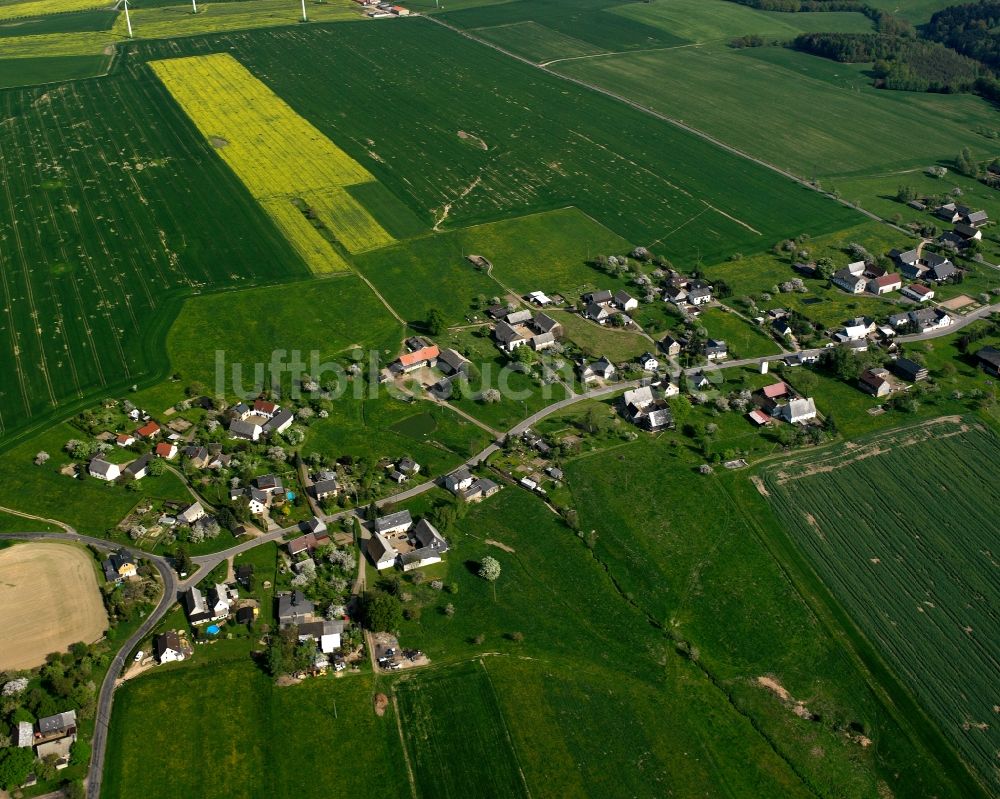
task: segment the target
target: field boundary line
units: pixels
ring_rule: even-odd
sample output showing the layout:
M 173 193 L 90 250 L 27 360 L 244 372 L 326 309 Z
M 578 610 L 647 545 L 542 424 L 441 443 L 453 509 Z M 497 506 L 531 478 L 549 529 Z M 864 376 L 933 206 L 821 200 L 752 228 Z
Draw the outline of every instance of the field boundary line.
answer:
M 403 750 L 403 755 L 410 787 L 412 799 L 418 799 L 418 795 L 415 777 L 409 755 L 403 729 L 397 694 L 396 694 L 394 685 L 392 692 L 392 698 L 393 708 L 396 719 L 396 723 L 401 745 Z
M 478 661 L 486 677 L 491 693 L 496 704 L 499 716 L 503 725 L 504 733 L 514 757 L 526 796 L 530 799 L 531 793 L 519 758 L 497 693 L 490 674 L 486 666 L 483 658 L 479 658 Z

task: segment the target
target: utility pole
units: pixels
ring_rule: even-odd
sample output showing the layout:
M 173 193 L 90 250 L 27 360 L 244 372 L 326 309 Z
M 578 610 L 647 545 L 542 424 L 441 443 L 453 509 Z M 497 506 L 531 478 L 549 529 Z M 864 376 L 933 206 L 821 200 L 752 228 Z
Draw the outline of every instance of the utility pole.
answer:
M 302 21 L 303 23 L 308 22 L 308 20 L 306 10 L 305 0 L 302 0 Z
M 128 35 L 129 39 L 133 38 L 133 34 L 128 7 L 128 0 L 124 0 L 124 8 L 126 20 Z
M 192 0 L 193 9 L 193 13 L 196 14 L 198 13 L 197 4 L 197 0 Z

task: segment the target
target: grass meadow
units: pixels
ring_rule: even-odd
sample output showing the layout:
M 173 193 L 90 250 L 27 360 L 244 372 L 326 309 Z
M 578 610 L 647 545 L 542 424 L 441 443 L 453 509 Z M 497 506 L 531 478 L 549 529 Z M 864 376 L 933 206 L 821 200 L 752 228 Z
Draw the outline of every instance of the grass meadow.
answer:
M 981 467 L 1000 458 L 1000 445 L 995 434 L 970 419 L 960 421 L 952 418 L 855 441 L 853 446 L 796 458 L 766 470 L 766 487 L 791 538 L 818 575 L 967 762 L 971 764 L 990 793 L 999 787 L 992 766 L 998 742 L 990 720 L 995 713 L 996 662 L 993 656 L 1000 633 L 995 572 L 989 553 L 993 538 L 990 473 Z
M 185 796 L 255 799 L 261 796 L 292 799 L 328 798 L 332 786 L 355 797 L 409 796 L 394 712 L 391 706 L 382 718 L 373 714 L 370 678 L 356 676 L 308 681 L 295 687 L 277 688 L 254 663 L 244 660 L 199 662 L 200 648 L 192 661 L 179 668 L 147 674 L 123 685 L 116 693 L 102 797 L 114 799 L 143 795 L 151 799 Z M 361 763 L 380 764 L 377 780 Z

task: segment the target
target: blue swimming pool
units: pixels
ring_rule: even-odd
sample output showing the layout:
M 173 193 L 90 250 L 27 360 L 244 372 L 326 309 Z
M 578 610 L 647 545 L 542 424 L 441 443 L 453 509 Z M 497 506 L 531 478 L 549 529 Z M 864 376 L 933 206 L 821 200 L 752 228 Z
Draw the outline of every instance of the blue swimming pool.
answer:
M 206 632 L 211 635 L 217 635 L 220 631 L 220 626 L 213 624 L 206 628 Z

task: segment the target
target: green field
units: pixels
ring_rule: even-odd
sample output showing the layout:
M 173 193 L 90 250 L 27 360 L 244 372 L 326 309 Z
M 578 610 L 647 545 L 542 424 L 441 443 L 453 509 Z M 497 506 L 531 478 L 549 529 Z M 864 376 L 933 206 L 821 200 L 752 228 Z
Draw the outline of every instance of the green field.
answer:
M 407 741 L 410 761 L 413 765 L 418 795 L 459 799 L 467 796 L 507 798 L 529 796 L 492 683 L 483 662 L 473 662 L 399 681 L 395 690 L 402 725 Z M 449 762 L 463 767 L 442 768 L 442 764 Z
M 979 127 L 993 127 L 994 118 L 988 103 L 972 95 L 937 95 L 872 89 L 861 65 L 840 64 L 783 48 L 730 49 L 722 45 L 707 46 L 565 62 L 552 67 L 563 75 L 591 82 L 687 123 L 735 147 L 806 178 L 889 169 L 922 168 L 953 157 L 966 145 L 981 157 L 1000 154 L 1000 146 L 975 134 Z M 866 121 L 860 128 L 853 122 L 861 117 Z M 924 123 L 929 117 L 936 121 L 931 127 Z M 885 136 L 884 131 L 896 131 L 899 135 Z
M 574 205 L 630 242 L 656 246 L 681 263 L 723 257 L 737 248 L 748 252 L 767 246 L 777 237 L 807 228 L 837 229 L 857 218 L 849 211 L 760 167 L 614 101 L 574 87 L 419 18 L 400 25 L 337 25 L 188 40 L 170 45 L 137 44 L 146 57 L 206 52 L 226 47 L 299 112 L 407 202 L 424 218 L 453 227 Z M 349 68 L 362 57 L 372 62 L 362 76 Z M 336 83 L 311 80 L 316 73 L 345 76 Z M 400 123 L 410 131 L 405 144 L 394 139 Z M 460 131 L 484 141 L 485 150 L 459 135 Z M 434 56 L 437 51 L 449 52 L 447 64 Z M 371 105 L 371 92 L 377 92 L 382 102 Z M 626 138 L 619 133 L 626 127 L 634 132 Z
M 585 319 L 578 314 L 552 310 L 551 315 L 564 326 L 564 338 L 577 346 L 585 355 L 595 358 L 605 356 L 615 363 L 632 360 L 654 347 L 649 340 L 633 330 L 628 330 L 603 326 Z
M 822 455 L 800 457 L 765 472 L 765 481 L 786 528 L 813 568 L 865 634 L 879 650 L 993 794 L 1000 787 L 993 766 L 1000 738 L 995 728 L 997 668 L 994 655 L 1000 638 L 996 566 L 990 554 L 995 544 L 994 484 L 985 464 L 995 464 L 1000 456 L 1000 440 L 970 419 L 962 422 L 951 419 L 885 434 Z
M 102 796 L 106 799 L 128 799 L 140 795 L 151 799 L 187 796 L 256 799 L 262 796 L 292 799 L 329 798 L 331 784 L 352 797 L 408 796 L 407 780 L 392 707 L 379 719 L 372 710 L 370 678 L 360 677 L 309 681 L 296 687 L 278 688 L 250 661 L 197 663 L 203 653 L 199 647 L 192 661 L 182 668 L 145 675 L 124 685 L 116 692 Z M 377 781 L 364 763 L 398 766 L 380 769 Z M 170 720 L 164 723 L 149 724 L 151 718 Z
M 251 198 L 177 110 L 162 88 L 150 76 L 124 73 L 106 79 L 0 93 L 4 118 L 17 122 L 0 128 L 1 151 L 0 233 L 7 243 L 0 254 L 0 300 L 7 312 L 0 324 L 0 367 L 8 377 L 1 389 L 0 431 L 9 432 L 100 391 L 111 392 L 148 379 L 162 371 L 162 338 L 180 298 L 196 290 L 285 280 L 306 271 Z
M 479 38 L 497 45 L 509 52 L 536 62 L 541 62 L 555 59 L 574 58 L 606 52 L 599 46 L 550 29 L 531 20 L 520 22 L 513 22 L 491 27 L 473 29 L 475 34 Z

